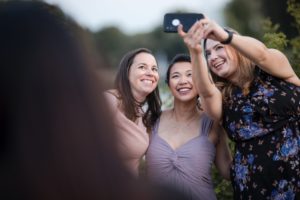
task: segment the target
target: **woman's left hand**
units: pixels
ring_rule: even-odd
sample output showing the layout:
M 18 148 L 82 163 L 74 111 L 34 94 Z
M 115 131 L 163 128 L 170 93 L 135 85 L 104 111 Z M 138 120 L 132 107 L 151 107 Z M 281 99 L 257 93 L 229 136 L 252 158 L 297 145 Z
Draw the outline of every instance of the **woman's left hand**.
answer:
M 226 40 L 228 37 L 228 33 L 218 24 L 214 21 L 207 18 L 204 19 L 200 21 L 198 21 L 202 24 L 203 30 L 203 39 L 210 39 L 221 42 Z

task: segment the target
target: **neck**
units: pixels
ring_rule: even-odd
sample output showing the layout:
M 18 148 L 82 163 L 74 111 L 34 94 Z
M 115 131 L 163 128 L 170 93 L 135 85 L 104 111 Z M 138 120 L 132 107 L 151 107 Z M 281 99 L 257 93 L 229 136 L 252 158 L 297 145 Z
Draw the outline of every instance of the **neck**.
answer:
M 132 93 L 135 100 L 137 102 L 141 104 L 146 100 L 146 96 L 144 95 L 139 94 L 132 92 L 134 93 Z
M 193 100 L 189 102 L 180 102 L 175 100 L 174 102 L 173 113 L 174 116 L 177 121 L 188 121 L 196 117 L 199 113 L 197 109 L 195 100 Z
M 239 83 L 240 85 L 239 76 L 237 74 L 239 73 L 236 73 L 238 72 L 234 73 L 230 76 L 226 78 L 228 81 L 235 85 L 240 87 Z

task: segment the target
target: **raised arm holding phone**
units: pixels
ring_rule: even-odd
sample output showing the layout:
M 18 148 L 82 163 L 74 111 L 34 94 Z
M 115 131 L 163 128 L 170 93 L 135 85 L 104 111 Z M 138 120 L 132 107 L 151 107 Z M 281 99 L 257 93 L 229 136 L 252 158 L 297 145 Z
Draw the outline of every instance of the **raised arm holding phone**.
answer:
M 234 159 L 231 171 L 231 176 L 235 199 L 275 199 L 279 197 L 286 199 L 299 199 L 300 185 L 299 156 L 300 142 L 300 129 L 299 125 L 300 115 L 300 81 L 285 55 L 276 49 L 269 49 L 261 42 L 251 37 L 243 36 L 230 29 L 225 29 L 210 19 L 204 18 L 193 25 L 186 33 L 181 25 L 178 26 L 178 33 L 182 38 L 189 50 L 192 59 L 193 73 L 193 78 L 200 96 L 204 111 L 212 118 L 220 122 L 226 130 L 229 137 L 234 141 L 236 146 Z

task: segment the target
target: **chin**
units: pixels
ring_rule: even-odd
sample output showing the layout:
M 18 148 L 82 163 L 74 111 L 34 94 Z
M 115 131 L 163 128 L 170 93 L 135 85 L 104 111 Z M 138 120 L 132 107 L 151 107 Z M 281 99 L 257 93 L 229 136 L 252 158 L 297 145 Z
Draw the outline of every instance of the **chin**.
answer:
M 187 102 L 192 100 L 196 98 L 197 97 L 192 97 L 188 96 L 190 97 L 184 96 L 186 97 L 181 96 L 179 97 L 177 97 L 177 99 L 183 102 Z
M 221 72 L 223 71 L 216 73 L 214 74 L 218 76 L 218 77 L 225 78 L 227 77 L 227 73 L 225 72 Z
M 154 91 L 156 89 L 154 88 L 152 89 L 147 89 L 143 91 L 148 95 Z

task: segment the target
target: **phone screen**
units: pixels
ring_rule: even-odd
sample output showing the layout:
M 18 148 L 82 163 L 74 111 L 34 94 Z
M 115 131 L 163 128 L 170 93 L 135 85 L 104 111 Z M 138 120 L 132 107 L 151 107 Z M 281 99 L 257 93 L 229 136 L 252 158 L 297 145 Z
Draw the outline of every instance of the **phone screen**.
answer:
M 186 33 L 188 31 L 195 22 L 204 18 L 204 15 L 200 13 L 168 13 L 164 15 L 163 28 L 164 32 L 171 33 L 176 33 L 177 31 L 177 27 L 180 23 L 181 24 L 183 25 L 183 29 Z

